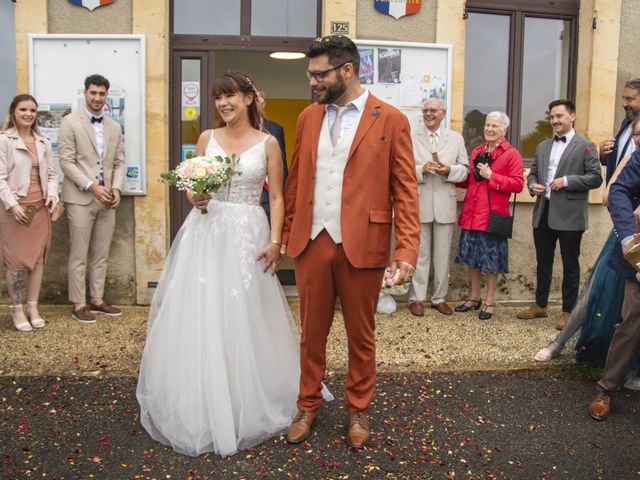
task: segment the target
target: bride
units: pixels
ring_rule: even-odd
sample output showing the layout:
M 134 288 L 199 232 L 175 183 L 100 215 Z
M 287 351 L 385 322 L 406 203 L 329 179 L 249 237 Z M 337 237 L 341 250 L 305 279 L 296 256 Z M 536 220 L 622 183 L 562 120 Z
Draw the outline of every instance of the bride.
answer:
M 239 155 L 237 167 L 242 173 L 210 198 L 199 200 L 187 195 L 194 208 L 185 220 L 172 245 L 151 306 L 147 340 L 141 363 L 137 394 L 141 410 L 141 423 L 153 438 L 180 453 L 195 456 L 207 451 L 227 456 L 262 442 L 286 428 L 295 415 L 299 373 L 299 359 L 295 326 L 280 285 L 276 277 L 284 212 L 282 188 L 282 164 L 279 145 L 275 138 L 261 131 L 262 118 L 258 106 L 258 90 L 247 75 L 238 71 L 227 71 L 215 80 L 213 90 L 215 105 L 223 127 L 201 133 L 195 155 L 217 156 Z M 271 233 L 260 200 L 266 174 L 270 180 Z

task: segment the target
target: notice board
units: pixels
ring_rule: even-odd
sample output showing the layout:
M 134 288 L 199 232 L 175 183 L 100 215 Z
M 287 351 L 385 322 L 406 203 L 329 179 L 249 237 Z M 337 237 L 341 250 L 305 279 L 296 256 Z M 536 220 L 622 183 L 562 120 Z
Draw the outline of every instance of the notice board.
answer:
M 369 40 L 353 40 L 360 52 L 360 83 L 377 97 L 403 111 L 409 119 L 412 127 L 421 122 L 421 107 L 424 100 L 436 97 L 441 99 L 449 112 L 451 103 L 451 95 L 452 49 L 451 45 L 423 43 L 379 41 Z M 445 119 L 446 126 L 449 127 L 449 115 Z
M 125 184 L 123 193 L 131 195 L 146 195 L 145 56 L 145 43 L 143 35 L 29 34 L 29 89 L 39 104 L 39 122 L 44 134 L 52 141 L 59 177 L 62 182 L 62 175 L 57 158 L 57 131 L 61 118 L 71 111 L 84 108 L 84 79 L 91 74 L 100 74 L 107 78 L 111 84 L 105 112 L 121 124 L 125 143 Z

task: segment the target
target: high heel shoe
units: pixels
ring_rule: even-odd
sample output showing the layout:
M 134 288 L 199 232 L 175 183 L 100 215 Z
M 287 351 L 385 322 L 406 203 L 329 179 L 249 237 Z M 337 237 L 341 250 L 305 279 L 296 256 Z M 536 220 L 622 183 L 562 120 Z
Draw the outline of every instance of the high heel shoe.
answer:
M 28 307 L 27 309 L 27 315 L 29 319 L 32 326 L 32 327 L 37 328 L 41 328 L 45 326 L 45 321 L 43 318 L 39 317 L 34 318 L 30 315 Z M 27 304 L 33 306 L 37 309 L 38 302 L 36 301 L 27 301 Z
M 487 312 L 487 308 L 494 308 L 496 304 L 485 304 L 484 308 L 479 312 L 478 317 L 481 320 L 488 320 L 492 318 L 492 316 L 493 312 Z
M 31 325 L 26 318 L 21 304 L 19 305 L 11 305 L 9 306 L 13 324 L 16 330 L 23 332 L 27 332 L 33 329 Z
M 471 299 L 467 299 L 464 303 L 454 308 L 454 311 L 459 312 L 466 312 L 472 310 L 478 310 L 480 307 L 482 303 L 482 299 L 475 300 Z M 472 305 L 467 305 L 470 304 Z

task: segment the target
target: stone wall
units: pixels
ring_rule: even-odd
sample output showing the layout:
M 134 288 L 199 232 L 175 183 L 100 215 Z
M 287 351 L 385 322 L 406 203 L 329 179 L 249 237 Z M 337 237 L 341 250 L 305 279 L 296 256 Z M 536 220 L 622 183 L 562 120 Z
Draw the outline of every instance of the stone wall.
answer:
M 616 133 L 624 115 L 620 98 L 622 91 L 625 82 L 632 77 L 640 77 L 640 55 L 638 55 L 638 45 L 640 45 L 640 19 L 637 14 L 639 4 L 637 0 L 623 0 L 618 58 L 618 75 L 616 103 L 615 122 L 613 133 Z

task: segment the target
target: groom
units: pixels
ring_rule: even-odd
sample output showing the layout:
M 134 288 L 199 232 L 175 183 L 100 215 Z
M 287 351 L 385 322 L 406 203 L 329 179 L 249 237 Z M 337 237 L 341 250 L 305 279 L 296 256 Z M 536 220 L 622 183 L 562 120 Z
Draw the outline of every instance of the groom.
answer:
M 349 414 L 348 442 L 353 447 L 362 448 L 370 438 L 367 411 L 373 396 L 375 383 L 375 311 L 385 266 L 389 263 L 392 219 L 395 223 L 396 246 L 390 266 L 398 275 L 397 284 L 410 280 L 417 260 L 420 231 L 417 184 L 408 120 L 400 111 L 376 98 L 360 86 L 358 74 L 360 57 L 357 47 L 345 36 L 328 36 L 314 40 L 305 53 L 310 62 L 307 74 L 318 101 L 305 109 L 299 117 L 290 173 L 285 192 L 285 216 L 282 251 L 294 259 L 297 285 L 300 297 L 302 328 L 300 353 L 301 377 L 297 404 L 298 412 L 288 430 L 287 441 L 298 444 L 307 438 L 322 403 L 321 386 L 326 366 L 326 341 L 333 320 L 336 298 L 339 297 L 348 339 L 349 370 L 346 381 L 347 407 Z

